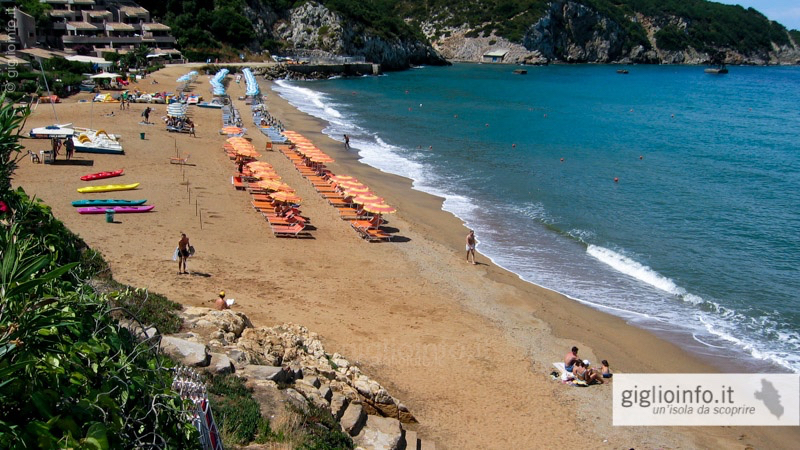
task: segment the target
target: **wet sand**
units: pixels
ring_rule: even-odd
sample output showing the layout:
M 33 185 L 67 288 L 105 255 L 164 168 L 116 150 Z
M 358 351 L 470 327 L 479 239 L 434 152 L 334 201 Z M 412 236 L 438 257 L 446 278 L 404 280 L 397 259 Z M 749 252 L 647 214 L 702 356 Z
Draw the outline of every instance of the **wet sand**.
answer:
M 356 153 L 322 134 L 323 123 L 302 113 L 268 90 L 269 83 L 262 84 L 270 111 L 291 130 L 300 132 L 337 160 L 327 166 L 335 173 L 355 176 L 399 211 L 387 217 L 398 238 L 392 243 L 365 243 L 313 189 L 281 152 L 263 152 L 261 159 L 269 162 L 303 199 L 302 213 L 311 218 L 313 239 L 275 239 L 263 218 L 251 208 L 249 194 L 232 189 L 233 164 L 221 150 L 221 111 L 191 107 L 198 136 L 168 133 L 159 119 L 167 108 L 158 104 L 150 119 L 157 125 L 139 125 L 142 103 L 121 111 L 117 103 L 76 103 L 90 96 L 83 93 L 55 106 L 59 120 L 123 135 L 124 156 L 78 153 L 71 164 L 39 165 L 23 160 L 13 182 L 52 206 L 54 214 L 108 259 L 116 280 L 155 291 L 186 305 L 209 306 L 221 288 L 257 326 L 294 321 L 320 334 L 328 351 L 358 362 L 367 374 L 384 384 L 420 421 L 409 427 L 441 448 L 534 448 L 581 445 L 615 448 L 745 448 L 785 448 L 799 436 L 796 429 L 744 428 L 616 428 L 611 425 L 611 385 L 575 388 L 550 380 L 551 362 L 559 361 L 572 345 L 580 347 L 580 356 L 596 363 L 605 358 L 620 372 L 685 373 L 716 371 L 679 348 L 621 320 L 525 282 L 479 255 L 477 267 L 465 262 L 464 242 L 467 230 L 457 218 L 441 210 L 442 199 L 411 189 L 410 180 L 390 175 L 358 163 Z M 77 198 L 146 198 L 157 207 L 152 213 L 119 215 L 111 225 L 101 216 L 79 216 L 69 204 Z M 171 66 L 155 74 L 158 86 L 142 79 L 137 86 L 143 90 L 176 90 L 176 78 L 193 69 L 187 66 Z M 187 234 L 198 253 L 189 260 L 189 275 L 177 275 L 177 264 L 170 259 L 182 231 Z M 140 189 L 109 194 L 78 194 L 75 189 L 84 185 L 141 182 Z M 40 105 L 25 128 L 56 123 L 51 105 Z M 87 183 L 79 180 L 80 175 L 125 167 L 124 177 Z M 244 85 L 231 84 L 228 91 L 243 116 L 244 126 L 253 129 L 248 106 L 235 98 L 244 94 Z M 199 76 L 193 90 L 209 98 L 209 76 Z M 49 147 L 49 140 L 25 140 L 25 146 L 35 152 Z M 254 129 L 247 135 L 259 150 L 265 148 L 266 138 Z M 190 166 L 170 164 L 169 157 L 188 154 Z

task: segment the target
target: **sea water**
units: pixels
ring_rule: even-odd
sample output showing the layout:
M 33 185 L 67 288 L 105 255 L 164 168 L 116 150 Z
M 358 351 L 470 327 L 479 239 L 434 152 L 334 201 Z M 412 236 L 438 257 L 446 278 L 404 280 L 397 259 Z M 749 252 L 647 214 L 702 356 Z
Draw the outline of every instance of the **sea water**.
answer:
M 688 350 L 728 363 L 732 371 L 800 371 L 800 67 L 731 67 L 729 75 L 707 75 L 700 66 L 628 66 L 629 74 L 618 74 L 616 66 L 590 65 L 527 67 L 527 75 L 512 74 L 514 66 L 460 64 L 449 67 L 428 67 L 376 77 L 346 78 L 308 82 L 278 82 L 273 89 L 301 110 L 328 121 L 324 132 L 341 141 L 345 133 L 365 164 L 414 179 L 414 188 L 445 197 L 444 207 L 476 231 L 479 252 L 528 281 L 559 292 L 670 339 Z

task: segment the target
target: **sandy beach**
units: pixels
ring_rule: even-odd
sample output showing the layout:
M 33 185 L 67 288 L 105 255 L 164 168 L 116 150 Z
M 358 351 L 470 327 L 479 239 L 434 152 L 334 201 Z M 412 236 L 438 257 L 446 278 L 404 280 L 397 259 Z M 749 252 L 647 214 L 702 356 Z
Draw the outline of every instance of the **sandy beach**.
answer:
M 53 106 L 40 104 L 26 124 L 25 133 L 33 127 L 69 122 L 123 136 L 124 156 L 78 153 L 69 164 L 61 156 L 55 165 L 35 164 L 24 158 L 13 182 L 52 207 L 54 214 L 108 260 L 117 281 L 155 291 L 185 305 L 210 307 L 219 289 L 236 300 L 235 308 L 247 314 L 256 326 L 293 322 L 320 334 L 328 352 L 339 352 L 389 389 L 420 421 L 408 426 L 441 448 L 512 449 L 578 445 L 609 448 L 790 448 L 800 434 L 796 428 L 616 428 L 611 425 L 611 384 L 578 389 L 550 380 L 551 367 L 574 345 L 595 365 L 605 358 L 619 372 L 676 373 L 714 372 L 718 370 L 671 344 L 613 317 L 523 281 L 477 254 L 478 266 L 466 263 L 464 252 L 465 227 L 457 218 L 441 210 L 442 199 L 412 189 L 410 180 L 383 173 L 358 162 L 357 153 L 320 133 L 324 124 L 300 112 L 269 90 L 269 82 L 261 83 L 269 110 L 290 129 L 304 135 L 337 161 L 327 165 L 335 173 L 355 176 L 399 211 L 387 217 L 398 238 L 395 243 L 364 242 L 280 152 L 262 152 L 261 160 L 267 161 L 302 198 L 302 213 L 311 218 L 313 239 L 274 238 L 265 220 L 250 206 L 250 195 L 231 186 L 234 164 L 222 151 L 221 111 L 191 107 L 197 137 L 167 132 L 160 119 L 166 112 L 165 105 L 154 105 L 150 126 L 138 123 L 145 104 L 134 104 L 122 111 L 117 103 L 77 103 L 92 96 L 82 93 Z M 69 203 L 75 199 L 108 197 L 101 194 L 79 194 L 75 190 L 85 184 L 142 183 L 137 190 L 114 193 L 112 198 L 145 199 L 156 208 L 152 213 L 119 215 L 112 225 L 101 215 L 78 215 Z M 175 91 L 178 77 L 193 69 L 188 66 L 171 66 L 138 83 L 142 91 Z M 171 256 L 183 231 L 198 251 L 188 262 L 189 275 L 179 275 Z M 236 97 L 244 94 L 244 85 L 230 84 L 228 93 L 243 116 L 244 126 L 253 128 L 248 107 Z M 89 183 L 78 180 L 82 174 L 125 168 L 124 177 Z M 193 90 L 210 100 L 209 76 L 199 76 Z M 22 143 L 32 152 L 49 149 L 49 141 L 28 139 Z M 248 133 L 257 149 L 264 149 L 267 139 L 256 131 Z M 170 157 L 187 155 L 189 165 L 170 164 Z

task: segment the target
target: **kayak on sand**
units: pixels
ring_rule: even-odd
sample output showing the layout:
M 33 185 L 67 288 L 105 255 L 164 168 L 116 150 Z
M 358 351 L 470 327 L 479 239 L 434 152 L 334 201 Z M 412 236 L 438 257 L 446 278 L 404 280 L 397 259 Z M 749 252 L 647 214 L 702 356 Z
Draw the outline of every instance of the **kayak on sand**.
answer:
M 114 171 L 107 171 L 81 176 L 80 179 L 84 181 L 89 181 L 94 180 L 115 177 L 120 176 L 124 173 L 124 169 L 119 169 Z
M 76 210 L 81 214 L 101 214 L 105 213 L 109 210 L 112 210 L 116 213 L 140 213 L 147 212 L 151 211 L 154 207 L 154 205 L 149 205 L 145 206 L 125 206 L 103 207 L 83 207 Z
M 72 206 L 77 207 L 104 206 L 138 206 L 142 205 L 146 203 L 146 199 L 140 200 L 133 200 L 111 199 L 87 199 L 85 200 L 77 200 L 72 202 Z
M 113 191 L 132 190 L 137 188 L 141 183 L 134 183 L 132 184 L 121 184 L 111 185 L 93 186 L 89 186 L 77 189 L 78 192 L 83 193 L 92 193 Z

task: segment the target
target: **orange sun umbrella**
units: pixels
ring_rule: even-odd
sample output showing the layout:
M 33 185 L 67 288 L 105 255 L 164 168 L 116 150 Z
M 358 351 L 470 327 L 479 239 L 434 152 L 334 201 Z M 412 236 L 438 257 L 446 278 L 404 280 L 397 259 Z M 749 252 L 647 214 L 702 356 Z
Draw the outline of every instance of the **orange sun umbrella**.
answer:
M 363 205 L 365 211 L 377 214 L 387 214 L 396 212 L 396 209 L 384 203 L 367 203 Z
M 277 191 L 293 192 L 293 189 L 285 183 L 277 180 L 263 180 L 256 183 L 256 185 L 266 190 Z
M 353 199 L 353 203 L 361 204 L 374 203 L 383 203 L 383 198 L 382 198 L 370 193 L 366 194 L 359 194 Z
M 346 182 L 357 181 L 354 177 L 346 175 L 335 175 L 330 177 L 330 179 L 338 184 L 340 184 Z
M 245 131 L 242 128 L 234 126 L 226 126 L 221 129 L 221 133 L 231 135 L 241 134 Z
M 279 191 L 270 194 L 271 198 L 276 201 L 290 203 L 299 203 L 303 200 L 300 197 L 293 193 L 283 191 Z
M 262 155 L 257 152 L 253 150 L 249 149 L 243 149 L 238 149 L 236 150 L 236 154 L 241 156 L 255 158 L 259 157 Z
M 344 192 L 349 195 L 352 196 L 357 196 L 357 195 L 370 193 L 370 189 L 366 186 L 362 185 L 358 186 L 349 186 L 344 188 Z

